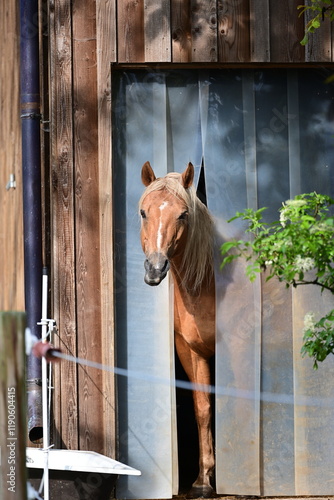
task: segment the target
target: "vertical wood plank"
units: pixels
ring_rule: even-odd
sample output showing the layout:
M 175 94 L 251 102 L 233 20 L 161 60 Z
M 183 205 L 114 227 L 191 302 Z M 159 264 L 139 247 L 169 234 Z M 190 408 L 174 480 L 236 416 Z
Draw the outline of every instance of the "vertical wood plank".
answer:
M 96 25 L 97 33 L 97 56 L 98 70 L 99 84 L 103 86 L 98 88 L 104 92 L 98 99 L 102 99 L 103 94 L 106 99 L 110 96 L 110 81 L 108 85 L 108 81 L 110 78 L 110 62 L 117 62 L 117 36 L 116 32 L 117 28 L 116 11 L 117 0 L 96 0 L 96 17 L 97 21 Z M 102 70 L 104 73 L 100 74 Z
M 250 0 L 250 42 L 251 62 L 269 62 L 270 60 L 269 14 L 269 0 L 263 0 L 259 2 L 258 0 Z
M 22 200 L 21 163 L 21 138 L 20 105 L 19 58 L 19 6 L 17 2 L 1 2 L 0 9 L 0 94 L 1 110 L 0 133 L 0 201 L 1 217 L 0 240 L 0 273 L 1 277 L 0 298 L 0 309 L 7 310 L 24 310 L 24 278 Z M 10 178 L 10 174 L 15 174 L 16 187 L 6 191 L 6 186 Z
M 50 45 L 51 122 L 52 221 L 53 261 L 53 308 L 54 316 L 57 321 L 59 336 L 58 346 L 66 353 L 73 355 L 77 355 L 76 340 L 75 281 L 74 218 L 73 142 L 72 89 L 72 40 L 71 5 L 65 0 L 55 0 L 54 4 L 50 6 Z M 55 431 L 55 446 L 73 449 L 78 449 L 77 368 L 72 362 L 63 361 L 55 366 L 54 399 Z
M 172 11 L 171 20 L 172 44 L 172 59 L 174 63 L 187 62 L 191 62 L 191 29 L 190 0 L 171 0 L 171 13 Z
M 39 18 L 40 22 L 39 45 L 40 85 L 40 107 L 42 119 L 41 124 L 41 183 L 42 191 L 41 195 L 42 213 L 42 260 L 43 266 L 49 267 L 50 263 L 50 250 L 51 240 L 50 235 L 51 221 L 50 198 L 50 134 L 49 97 L 49 36 L 48 0 L 43 0 L 39 2 Z
M 218 60 L 217 49 L 217 10 L 216 1 L 210 0 L 192 0 L 191 3 L 192 27 L 192 62 L 215 62 Z
M 329 62 L 333 60 L 332 50 L 333 38 L 332 31 L 333 33 L 333 22 L 331 23 L 329 19 L 325 19 L 321 24 L 320 28 L 315 31 L 314 33 L 309 36 L 309 40 L 305 47 L 305 61 L 312 62 Z M 306 25 L 312 16 L 312 12 L 311 14 L 308 10 L 305 14 L 305 23 Z
M 145 41 L 145 62 L 169 62 L 171 59 L 171 48 L 170 25 L 170 1 L 164 0 L 157 1 L 155 0 L 144 0 L 144 19 Z
M 113 248 L 112 183 L 112 152 L 111 148 L 112 134 L 111 111 L 111 61 L 115 61 L 116 55 L 116 44 L 115 17 L 116 1 L 97 0 L 96 6 L 97 10 L 97 70 L 98 86 L 97 90 L 98 108 L 98 135 L 99 193 L 100 243 L 100 275 L 101 297 L 101 333 L 102 363 L 109 366 L 114 366 L 115 359 L 114 303 Z M 103 383 L 104 447 L 104 454 L 116 459 L 116 424 L 115 379 L 113 375 L 104 371 L 102 375 Z
M 225 1 L 219 0 L 218 3 L 218 59 L 222 62 L 246 62 L 250 61 L 250 21 L 249 0 L 229 0 Z
M 101 362 L 100 284 L 100 255 L 99 232 L 99 194 L 97 114 L 97 72 L 96 49 L 96 3 L 77 0 L 73 2 L 73 83 L 75 183 L 76 288 L 77 304 L 77 336 L 78 356 L 92 361 Z M 79 448 L 103 453 L 103 428 L 101 418 L 103 414 L 102 393 L 102 375 L 101 370 L 79 367 L 78 373 L 79 438 Z
M 172 43 L 172 58 L 173 62 L 217 62 L 217 12 L 216 1 L 212 0 L 208 1 L 202 0 L 172 0 L 171 4 L 172 16 L 171 21 Z
M 0 312 L 0 464 L 0 494 L 1 500 L 10 500 L 14 498 L 26 499 L 26 483 L 27 479 L 26 470 L 25 443 L 26 429 L 25 352 L 25 313 Z
M 274 0 L 270 0 L 270 7 L 269 11 L 270 21 L 270 35 L 271 57 L 271 62 L 302 62 L 304 59 L 304 48 L 300 43 L 303 37 L 304 31 L 303 21 L 302 17 L 298 17 L 297 5 L 301 4 L 299 0 L 290 0 L 287 2 L 278 2 Z
M 145 44 L 144 21 L 144 0 L 139 0 L 135 2 L 131 0 L 124 0 L 117 3 L 117 22 L 118 44 L 118 62 L 122 63 L 131 62 L 145 62 Z
M 334 62 L 334 24 L 332 21 L 331 26 L 331 61 Z

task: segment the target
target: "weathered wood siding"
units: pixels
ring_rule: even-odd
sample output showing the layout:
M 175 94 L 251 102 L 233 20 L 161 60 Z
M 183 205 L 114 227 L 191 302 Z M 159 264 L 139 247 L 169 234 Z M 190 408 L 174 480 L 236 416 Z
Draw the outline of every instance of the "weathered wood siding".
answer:
M 51 135 L 51 183 L 53 302 L 53 312 L 59 326 L 60 346 L 66 352 L 110 365 L 114 363 L 112 216 L 112 168 L 111 78 L 113 65 L 142 64 L 244 65 L 249 64 L 307 64 L 311 62 L 328 63 L 333 61 L 332 26 L 326 21 L 305 49 L 299 44 L 304 32 L 304 18 L 298 16 L 298 0 L 279 2 L 272 0 L 172 0 L 168 1 L 138 0 L 98 0 L 90 2 L 54 0 L 49 10 Z M 55 429 L 59 439 L 58 446 L 95 450 L 114 456 L 116 451 L 114 383 L 112 374 L 62 363 L 55 373 Z
M 168 0 L 103 0 L 81 1 L 54 0 L 42 3 L 47 17 L 40 29 L 49 41 L 48 63 L 41 66 L 44 81 L 49 70 L 49 88 L 44 88 L 43 98 L 50 108 L 50 141 L 45 149 L 46 155 L 50 146 L 50 184 L 47 178 L 42 187 L 51 191 L 43 198 L 51 201 L 44 206 L 47 213 L 45 235 L 50 234 L 50 253 L 46 253 L 51 271 L 52 313 L 58 323 L 60 348 L 65 352 L 109 365 L 114 363 L 112 216 L 112 157 L 111 90 L 112 64 L 143 64 L 244 65 L 333 63 L 334 56 L 333 33 L 334 26 L 326 20 L 304 49 L 299 42 L 303 35 L 305 18 L 298 17 L 297 6 L 300 0 Z M 19 47 L 18 2 L 2 2 L 0 8 L 1 97 L 2 115 L 0 130 L 1 188 L 0 192 L 1 222 L 1 271 L 0 308 L 22 310 L 24 306 L 20 115 L 19 104 Z M 64 361 L 55 371 L 54 409 L 56 446 L 96 450 L 113 457 L 116 453 L 114 377 L 109 373 L 76 366 Z M 10 173 L 15 173 L 16 189 L 5 191 Z
M 19 41 L 18 30 L 19 22 L 17 2 L 1 2 L 0 9 L 0 95 L 1 109 L 0 132 L 0 204 L 1 218 L 0 241 L 0 273 L 1 277 L 0 298 L 0 310 L 24 310 L 23 235 L 21 161 L 21 134 L 19 84 Z M 15 174 L 16 188 L 5 190 L 11 174 Z
M 109 359 L 108 353 L 102 355 L 103 335 L 101 329 L 101 307 L 99 215 L 99 176 L 97 147 L 98 139 L 96 18 L 95 2 L 83 3 L 78 1 L 72 3 L 72 11 L 68 2 L 57 2 L 50 16 L 51 64 L 52 165 L 53 247 L 54 296 L 53 300 L 60 336 L 59 343 L 64 352 L 100 363 Z M 72 363 L 67 362 L 60 365 L 55 378 L 55 428 L 60 439 L 67 447 L 74 449 L 89 449 L 103 453 L 108 446 L 105 442 L 104 416 L 108 416 L 112 389 L 103 390 L 103 375 L 100 370 L 78 367 Z M 112 343 L 108 343 L 108 350 L 112 349 Z
M 333 28 L 328 21 L 324 22 L 321 28 L 312 38 L 311 42 L 304 49 L 300 44 L 304 31 L 304 17 L 299 17 L 297 8 L 300 0 L 287 0 L 280 2 L 272 0 L 217 0 L 213 1 L 195 0 L 175 0 L 157 2 L 141 0 L 137 2 L 123 1 L 117 3 L 117 41 L 114 33 L 110 32 L 110 43 L 117 46 L 117 62 L 122 63 L 164 62 L 185 63 L 277 63 L 329 62 L 333 60 L 332 33 Z

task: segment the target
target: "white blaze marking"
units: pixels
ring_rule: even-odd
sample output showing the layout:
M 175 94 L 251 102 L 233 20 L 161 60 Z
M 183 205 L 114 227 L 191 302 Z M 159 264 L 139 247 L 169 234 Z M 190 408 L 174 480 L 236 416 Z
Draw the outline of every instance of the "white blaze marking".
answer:
M 157 248 L 159 251 L 161 247 L 162 237 L 162 231 L 161 233 L 162 225 L 162 212 L 166 206 L 169 204 L 167 203 L 169 202 L 165 201 L 160 205 L 159 210 L 160 208 L 160 215 L 158 231 L 157 236 Z

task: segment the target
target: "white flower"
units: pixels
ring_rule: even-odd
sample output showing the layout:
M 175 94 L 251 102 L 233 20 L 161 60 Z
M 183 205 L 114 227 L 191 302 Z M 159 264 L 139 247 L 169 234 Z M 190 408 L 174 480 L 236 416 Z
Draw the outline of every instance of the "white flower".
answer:
M 265 266 L 269 266 L 273 264 L 273 260 L 269 260 L 265 261 Z
M 280 222 L 283 228 L 286 226 L 286 222 L 288 219 L 286 212 L 287 212 L 287 207 L 284 206 L 284 203 L 283 206 L 283 207 L 280 213 Z
M 292 199 L 290 200 L 286 200 L 286 205 L 292 207 L 301 207 L 307 204 L 308 203 L 304 200 L 300 199 Z
M 296 208 L 301 207 L 308 204 L 305 200 L 298 199 L 300 200 L 290 199 L 283 203 L 282 202 L 282 207 L 280 213 L 280 222 L 283 228 L 284 227 L 286 226 L 286 221 L 291 217 L 289 217 L 291 210 L 291 208 Z
M 305 272 L 309 271 L 315 267 L 315 262 L 313 258 L 307 257 L 304 258 L 299 255 L 298 254 L 294 262 L 294 265 L 298 273 L 299 272 Z
M 305 315 L 304 320 L 304 328 L 303 330 L 304 334 L 307 330 L 311 330 L 313 333 L 315 330 L 315 316 L 313 312 L 309 312 Z

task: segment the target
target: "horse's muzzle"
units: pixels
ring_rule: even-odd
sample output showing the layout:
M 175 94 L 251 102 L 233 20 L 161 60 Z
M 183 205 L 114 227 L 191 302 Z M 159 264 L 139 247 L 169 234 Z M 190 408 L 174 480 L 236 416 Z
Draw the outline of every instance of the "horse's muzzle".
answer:
M 164 254 L 158 253 L 154 253 L 148 257 L 145 261 L 144 265 L 145 269 L 145 275 L 144 279 L 147 284 L 151 286 L 155 286 L 160 284 L 165 277 L 170 267 L 169 261 Z

